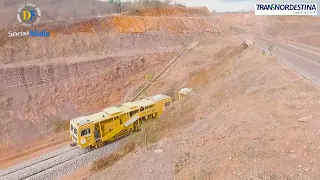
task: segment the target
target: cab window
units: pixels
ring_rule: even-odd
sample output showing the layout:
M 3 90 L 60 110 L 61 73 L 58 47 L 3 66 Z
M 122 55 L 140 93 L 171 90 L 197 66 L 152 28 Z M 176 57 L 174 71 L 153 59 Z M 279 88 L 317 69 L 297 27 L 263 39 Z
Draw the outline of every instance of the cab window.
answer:
M 91 132 L 89 128 L 87 129 L 85 129 L 81 131 L 81 136 L 89 135 Z

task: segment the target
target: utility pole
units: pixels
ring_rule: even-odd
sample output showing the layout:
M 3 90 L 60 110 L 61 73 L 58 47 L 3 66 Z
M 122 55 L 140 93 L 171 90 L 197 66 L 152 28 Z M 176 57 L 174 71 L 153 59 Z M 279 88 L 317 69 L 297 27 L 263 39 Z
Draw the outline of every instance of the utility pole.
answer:
M 122 8 L 121 10 L 122 2 L 122 0 L 109 0 L 109 3 L 115 4 L 118 8 L 118 12 L 121 13 Z

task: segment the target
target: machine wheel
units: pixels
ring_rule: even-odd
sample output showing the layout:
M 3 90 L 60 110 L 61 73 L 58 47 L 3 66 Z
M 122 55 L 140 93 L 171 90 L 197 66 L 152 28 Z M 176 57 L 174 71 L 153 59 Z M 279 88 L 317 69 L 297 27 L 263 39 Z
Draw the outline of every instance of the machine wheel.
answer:
M 95 145 L 95 148 L 99 148 L 103 146 L 104 144 L 105 143 L 101 141 L 97 141 Z

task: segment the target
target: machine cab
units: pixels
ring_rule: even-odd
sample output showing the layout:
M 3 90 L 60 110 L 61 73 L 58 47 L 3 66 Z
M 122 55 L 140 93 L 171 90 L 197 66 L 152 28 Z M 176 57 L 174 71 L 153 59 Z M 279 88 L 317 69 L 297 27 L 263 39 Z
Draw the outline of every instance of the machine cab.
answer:
M 92 145 L 94 145 L 95 141 L 94 136 L 94 126 L 92 122 L 86 117 L 84 116 L 85 117 L 81 117 L 71 120 L 70 123 L 70 136 L 75 144 L 81 148 L 86 148 Z

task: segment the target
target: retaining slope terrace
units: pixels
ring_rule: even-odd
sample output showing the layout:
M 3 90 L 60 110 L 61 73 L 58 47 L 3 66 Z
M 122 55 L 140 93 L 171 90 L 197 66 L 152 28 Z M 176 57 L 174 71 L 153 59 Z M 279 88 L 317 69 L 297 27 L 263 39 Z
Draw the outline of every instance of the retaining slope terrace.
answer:
M 70 63 L 48 63 L 36 65 L 32 65 L 19 67 L 12 67 L 4 68 L 0 69 L 0 86 L 5 88 L 19 86 L 24 86 L 26 85 L 30 87 L 40 85 L 47 82 L 54 81 L 61 79 L 67 79 L 72 77 L 76 77 L 87 76 L 92 73 L 95 73 L 109 69 L 113 69 L 128 68 L 134 66 L 142 66 L 145 60 L 151 57 L 156 53 L 147 53 L 145 54 L 140 54 L 128 56 L 109 56 L 102 58 L 92 60 L 88 60 Z M 164 56 L 171 55 L 175 51 L 161 52 L 157 53 Z

